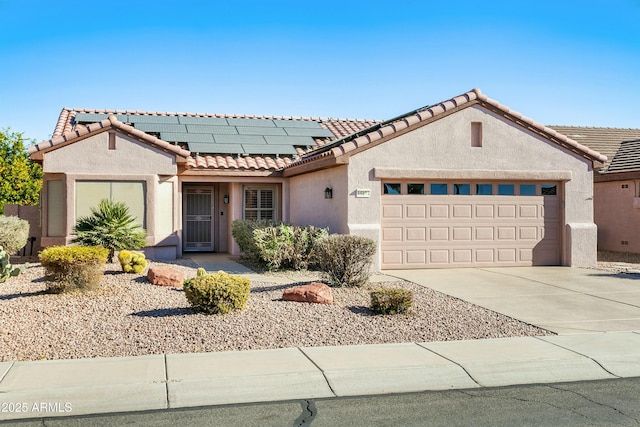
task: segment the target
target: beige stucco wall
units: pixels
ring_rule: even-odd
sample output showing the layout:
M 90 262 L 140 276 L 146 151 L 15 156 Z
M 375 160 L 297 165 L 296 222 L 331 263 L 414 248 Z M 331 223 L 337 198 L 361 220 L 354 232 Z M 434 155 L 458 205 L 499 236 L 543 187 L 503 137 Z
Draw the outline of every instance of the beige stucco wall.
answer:
M 596 229 L 593 220 L 593 175 L 590 162 L 580 158 L 504 119 L 478 106 L 474 106 L 463 110 L 352 156 L 348 171 L 348 227 L 352 233 L 366 236 L 379 241 L 380 232 L 381 180 L 374 176 L 374 168 L 395 168 L 416 176 L 427 170 L 432 174 L 442 170 L 447 177 L 466 174 L 470 171 L 479 177 L 485 174 L 493 179 L 512 179 L 525 175 L 531 179 L 542 178 L 546 179 L 550 176 L 571 177 L 564 185 L 565 219 L 565 233 L 563 237 L 563 264 L 590 268 L 596 264 Z M 483 147 L 471 147 L 471 122 L 482 122 Z M 355 198 L 356 189 L 371 189 L 371 198 Z M 538 171 L 553 171 L 549 174 L 537 174 Z
M 330 233 L 348 233 L 347 220 L 348 204 L 350 200 L 348 192 L 348 170 L 346 165 L 334 168 L 315 172 L 290 178 L 289 185 L 291 189 L 289 202 L 291 223 L 302 226 L 311 225 L 319 227 L 328 228 Z M 332 188 L 332 199 L 325 199 L 324 192 L 327 187 Z
M 175 175 L 177 171 L 175 156 L 161 151 L 155 148 L 118 133 L 116 133 L 116 150 L 109 150 L 109 132 L 103 132 L 46 153 L 43 168 L 44 173 L 86 173 L 93 174 L 102 173 L 113 174 L 124 173 L 129 174 L 133 173 L 143 175 L 147 174 L 168 175 Z
M 620 180 L 622 181 L 599 182 L 595 183 L 594 190 L 595 212 L 594 210 L 595 221 L 598 226 L 598 249 L 603 250 L 640 253 L 640 199 L 636 197 L 640 192 L 640 180 Z

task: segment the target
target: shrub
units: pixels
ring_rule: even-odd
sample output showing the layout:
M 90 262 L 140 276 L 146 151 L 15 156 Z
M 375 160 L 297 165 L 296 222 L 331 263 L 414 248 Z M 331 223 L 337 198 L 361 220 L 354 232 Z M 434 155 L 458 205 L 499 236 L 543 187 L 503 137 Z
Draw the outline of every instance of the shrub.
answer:
M 264 228 L 258 228 L 253 231 L 254 244 L 258 251 L 258 257 L 260 262 L 270 270 L 275 270 L 283 268 L 295 269 L 296 270 L 306 269 L 312 260 L 314 243 L 320 238 L 327 236 L 327 231 L 313 226 L 303 227 L 280 224 L 281 225 L 271 226 Z
M 331 286 L 362 286 L 368 281 L 373 256 L 377 248 L 373 240 L 360 236 L 335 234 L 319 239 L 314 249 L 318 268 L 322 271 L 324 280 Z
M 279 223 L 277 221 L 269 220 L 234 220 L 232 223 L 232 234 L 241 251 L 247 257 L 255 261 L 260 261 L 259 250 L 255 244 L 254 233 L 253 235 L 254 230 L 276 225 Z
M 24 270 L 24 266 L 20 268 L 15 268 L 11 265 L 10 261 L 10 256 L 8 252 L 6 252 L 0 245 L 0 283 L 5 282 L 9 277 L 13 277 L 17 276 Z
M 380 288 L 370 292 L 371 300 L 371 310 L 378 314 L 397 314 L 409 312 L 413 304 L 413 295 L 412 291 L 400 288 Z
M 118 259 L 124 273 L 133 273 L 140 274 L 144 269 L 147 265 L 147 261 L 144 254 L 140 252 L 131 251 L 125 250 L 121 250 L 118 255 Z
M 209 314 L 226 314 L 233 310 L 245 308 L 250 292 L 250 280 L 236 275 L 230 275 L 220 270 L 219 272 L 211 274 L 199 275 L 194 278 L 188 279 L 184 281 L 183 288 L 187 299 L 190 304 L 195 310 Z
M 129 213 L 128 207 L 124 203 L 103 199 L 96 208 L 91 209 L 92 214 L 78 219 L 74 230 L 77 236 L 71 242 L 85 246 L 101 246 L 108 249 L 108 256 L 109 262 L 113 262 L 115 250 L 140 249 L 146 245 L 146 232 L 142 230 Z
M 28 221 L 21 219 L 16 216 L 0 216 L 0 245 L 9 255 L 13 255 L 25 246 L 28 240 L 30 227 Z
M 46 272 L 47 288 L 50 292 L 58 293 L 79 290 L 83 291 L 94 290 L 98 288 L 103 275 L 109 251 L 105 248 L 97 246 L 82 247 L 78 246 L 53 246 L 47 248 L 40 253 L 39 258 Z

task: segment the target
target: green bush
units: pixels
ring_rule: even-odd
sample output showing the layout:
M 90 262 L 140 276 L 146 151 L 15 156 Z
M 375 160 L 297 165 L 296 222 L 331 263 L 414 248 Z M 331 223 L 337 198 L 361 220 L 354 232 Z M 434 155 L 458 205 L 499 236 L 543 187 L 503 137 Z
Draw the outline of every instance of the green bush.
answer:
M 226 314 L 233 310 L 245 308 L 250 292 L 250 280 L 236 275 L 230 275 L 220 270 L 219 272 L 211 274 L 199 275 L 194 278 L 188 279 L 184 281 L 183 288 L 187 299 L 190 304 L 195 310 L 209 314 Z
M 53 246 L 45 249 L 39 254 L 39 258 L 45 270 L 48 290 L 54 293 L 68 292 L 76 290 L 85 291 L 94 290 L 98 288 L 104 274 L 105 266 L 109 252 L 106 248 L 95 246 L 84 247 L 78 246 Z
M 401 288 L 380 288 L 370 292 L 371 300 L 371 310 L 378 314 L 396 314 L 405 313 L 409 311 L 413 305 L 413 293 L 409 290 Z
M 323 279 L 331 286 L 362 286 L 367 283 L 370 273 L 372 258 L 376 251 L 375 241 L 359 236 L 333 234 L 318 240 L 314 249 L 317 266 L 323 273 Z
M 0 283 L 5 282 L 9 277 L 13 277 L 17 276 L 24 270 L 24 266 L 21 268 L 15 268 L 11 265 L 10 260 L 10 256 L 8 252 L 6 252 L 0 245 Z
M 313 226 L 303 227 L 282 224 L 263 228 L 258 228 L 253 231 L 254 242 L 257 249 L 260 262 L 269 270 L 288 269 L 293 269 L 297 270 L 306 269 L 312 261 L 314 244 L 317 239 L 327 236 L 327 231 Z
M 0 245 L 9 255 L 13 255 L 25 246 L 28 240 L 30 227 L 28 221 L 21 219 L 16 216 L 0 216 Z
M 255 230 L 277 225 L 279 222 L 272 220 L 234 220 L 232 223 L 232 234 L 242 253 L 247 257 L 255 261 L 260 261 L 259 251 L 260 252 L 256 245 L 253 232 Z
M 74 230 L 77 236 L 71 242 L 85 246 L 101 246 L 108 249 L 108 261 L 113 263 L 115 251 L 130 249 L 140 249 L 146 245 L 146 232 L 142 230 L 129 213 L 129 209 L 124 203 L 103 199 L 97 208 L 91 208 L 92 215 L 78 219 Z
M 144 254 L 140 252 L 131 251 L 125 250 L 121 250 L 118 255 L 118 259 L 124 273 L 133 273 L 140 274 L 144 269 L 147 265 L 147 261 Z

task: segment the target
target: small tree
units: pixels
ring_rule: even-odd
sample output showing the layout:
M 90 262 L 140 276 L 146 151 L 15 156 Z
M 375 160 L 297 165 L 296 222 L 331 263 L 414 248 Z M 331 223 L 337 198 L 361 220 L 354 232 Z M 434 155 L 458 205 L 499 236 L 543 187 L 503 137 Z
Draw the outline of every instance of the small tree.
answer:
M 128 207 L 124 203 L 103 199 L 96 208 L 91 209 L 92 214 L 78 219 L 74 230 L 77 236 L 71 242 L 86 246 L 101 246 L 109 250 L 108 258 L 110 262 L 114 262 L 114 254 L 116 250 L 133 249 L 140 249 L 146 245 L 146 232 L 136 223 L 134 218 L 130 215 Z
M 0 214 L 3 213 L 5 204 L 36 205 L 39 203 L 39 196 L 42 185 L 42 178 L 43 174 L 40 165 L 36 164 L 31 161 L 25 148 L 25 140 L 22 133 L 18 133 L 12 132 L 8 129 L 0 129 Z

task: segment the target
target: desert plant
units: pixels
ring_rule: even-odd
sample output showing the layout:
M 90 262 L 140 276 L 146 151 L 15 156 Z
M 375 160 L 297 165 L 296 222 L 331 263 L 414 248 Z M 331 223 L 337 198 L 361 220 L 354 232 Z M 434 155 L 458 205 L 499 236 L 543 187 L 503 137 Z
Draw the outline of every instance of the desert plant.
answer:
M 202 267 L 199 267 L 196 272 L 196 276 L 198 277 L 205 276 L 208 274 L 206 270 Z
M 286 269 L 293 269 L 298 270 L 305 269 L 312 263 L 313 257 L 313 249 L 315 241 L 328 235 L 327 230 L 311 226 L 304 227 L 281 224 L 279 225 L 255 229 L 253 233 L 255 245 L 259 251 L 258 255 L 260 263 L 266 266 L 269 270 Z
M 82 247 L 78 246 L 52 246 L 45 249 L 39 254 L 39 258 L 46 272 L 47 288 L 50 292 L 57 293 L 79 290 L 84 291 L 94 290 L 98 288 L 104 274 L 105 264 L 109 253 L 108 249 L 97 246 Z
M 259 250 L 256 246 L 253 232 L 254 230 L 276 225 L 279 223 L 273 220 L 234 220 L 232 223 L 232 234 L 243 255 L 255 261 L 259 261 Z
M 124 273 L 133 273 L 140 274 L 144 269 L 147 265 L 147 261 L 144 254 L 140 252 L 131 251 L 125 250 L 121 250 L 118 254 L 118 259 Z
M 17 276 L 24 270 L 24 266 L 20 268 L 14 268 L 10 262 L 10 255 L 0 245 L 0 283 L 5 282 L 9 277 L 13 277 Z
M 397 314 L 409 312 L 413 304 L 413 293 L 409 290 L 401 288 L 380 288 L 370 292 L 371 302 L 371 310 L 378 314 Z
M 250 290 L 250 283 L 249 279 L 219 271 L 216 273 L 201 275 L 195 277 L 184 281 L 183 287 L 187 300 L 195 310 L 209 314 L 226 314 L 235 309 L 243 309 L 248 301 Z
M 30 227 L 29 222 L 16 216 L 0 216 L 0 245 L 9 255 L 13 255 L 25 246 L 28 240 Z
M 374 240 L 359 236 L 333 234 L 318 240 L 314 248 L 317 266 L 322 272 L 324 280 L 331 286 L 363 286 L 368 280 L 373 256 L 376 250 Z
M 108 261 L 113 263 L 115 250 L 140 249 L 146 245 L 146 232 L 135 223 L 135 219 L 130 215 L 128 207 L 124 203 L 103 199 L 96 208 L 91 209 L 92 214 L 78 219 L 74 230 L 77 236 L 71 242 L 86 246 L 101 246 L 108 249 Z

